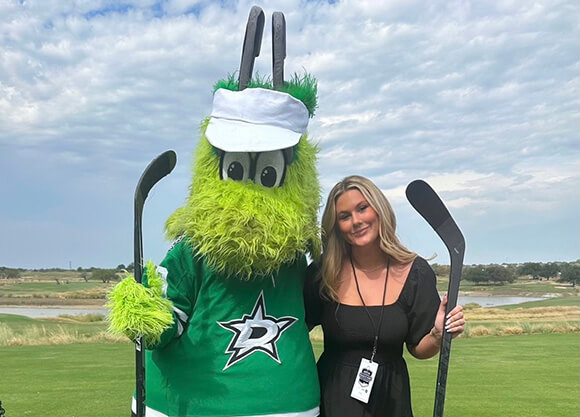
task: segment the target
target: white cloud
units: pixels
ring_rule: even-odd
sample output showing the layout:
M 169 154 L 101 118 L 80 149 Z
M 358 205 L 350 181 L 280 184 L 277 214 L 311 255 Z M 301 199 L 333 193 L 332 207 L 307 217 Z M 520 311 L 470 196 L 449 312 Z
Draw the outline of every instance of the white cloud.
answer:
M 266 75 L 271 73 L 270 15 L 276 9 L 286 14 L 288 36 L 286 74 L 308 70 L 319 78 L 319 107 L 309 129 L 311 138 L 321 144 L 320 171 L 325 194 L 338 179 L 353 173 L 369 176 L 398 204 L 405 204 L 404 187 L 416 177 L 429 181 L 462 220 L 516 217 L 518 225 L 533 227 L 539 217 L 556 213 L 558 224 L 578 224 L 579 147 L 578 138 L 579 47 L 578 4 L 573 1 L 434 1 L 344 1 L 340 2 L 280 0 L 265 5 L 266 22 L 261 54 L 256 60 L 255 71 Z M 189 166 L 200 122 L 210 111 L 212 83 L 237 69 L 250 1 L 219 2 L 188 0 L 126 2 L 55 0 L 39 2 L 1 1 L 0 5 L 0 164 L 12 180 L 0 183 L 0 193 L 12 196 L 14 204 L 0 208 L 1 217 L 17 224 L 28 224 L 26 207 L 40 193 L 44 200 L 61 195 L 55 184 L 74 190 L 79 195 L 62 199 L 62 223 L 66 222 L 66 206 L 87 210 L 74 204 L 74 199 L 91 200 L 104 217 L 92 219 L 103 231 L 120 220 L 104 208 L 112 201 L 123 207 L 131 205 L 132 186 L 150 159 L 167 148 L 177 149 L 180 163 L 172 177 L 179 185 L 189 177 Z M 9 264 L 15 245 L 0 246 L 0 265 Z M 180 204 L 187 189 L 165 197 L 167 208 Z M 578 252 L 579 240 L 560 238 Z M 162 256 L 166 244 L 159 238 L 156 257 Z M 45 243 L 58 258 L 58 243 Z M 87 246 L 87 259 L 100 248 Z M 506 233 L 514 233 L 505 220 Z M 566 227 L 552 227 L 560 233 Z

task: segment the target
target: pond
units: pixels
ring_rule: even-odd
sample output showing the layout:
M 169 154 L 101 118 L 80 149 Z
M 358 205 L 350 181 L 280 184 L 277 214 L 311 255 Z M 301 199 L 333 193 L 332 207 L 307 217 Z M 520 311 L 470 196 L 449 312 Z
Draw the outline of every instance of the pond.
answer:
M 528 297 L 506 296 L 461 296 L 461 294 L 458 298 L 458 303 L 462 305 L 473 303 L 479 304 L 482 307 L 495 307 L 505 305 L 513 305 L 531 301 L 540 301 L 548 298 L 545 297 Z
M 9 314 L 20 315 L 32 318 L 44 318 L 57 317 L 61 315 L 72 315 L 99 314 L 108 315 L 108 310 L 104 308 L 54 308 L 32 307 L 0 307 L 0 314 Z M 458 298 L 458 303 L 462 305 L 470 303 L 476 303 L 483 307 L 493 307 L 505 305 L 519 304 L 524 302 L 533 301 L 538 301 L 546 299 L 545 297 L 525 297 L 503 296 L 460 296 Z
M 108 310 L 104 308 L 59 308 L 33 307 L 0 307 L 0 314 L 9 314 L 25 316 L 31 318 L 44 318 L 57 317 L 61 315 L 72 315 L 99 314 L 106 315 L 108 314 Z

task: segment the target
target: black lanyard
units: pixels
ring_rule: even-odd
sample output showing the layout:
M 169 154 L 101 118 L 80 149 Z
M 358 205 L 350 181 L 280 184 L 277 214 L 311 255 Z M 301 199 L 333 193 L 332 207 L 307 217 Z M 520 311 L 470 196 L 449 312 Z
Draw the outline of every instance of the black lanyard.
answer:
M 374 321 L 365 303 L 360 290 L 357 276 L 351 254 L 350 260 L 355 280 L 357 291 L 362 302 L 366 312 L 371 322 L 375 335 L 373 348 L 370 360 L 372 363 L 376 353 L 378 345 L 378 341 L 380 334 L 382 322 L 385 303 L 385 297 L 386 293 L 389 270 L 389 257 L 387 260 L 387 268 L 384 287 L 382 300 L 380 317 L 379 324 L 378 328 L 375 327 Z

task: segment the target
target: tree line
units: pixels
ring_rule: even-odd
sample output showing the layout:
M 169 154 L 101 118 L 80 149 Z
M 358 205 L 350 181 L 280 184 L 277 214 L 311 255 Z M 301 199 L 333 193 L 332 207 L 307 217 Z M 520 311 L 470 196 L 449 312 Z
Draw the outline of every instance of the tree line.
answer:
M 576 284 L 580 284 L 580 260 L 572 262 L 550 262 L 546 263 L 534 262 L 528 262 L 521 264 L 509 264 L 465 265 L 462 274 L 462 279 L 478 284 L 497 284 L 501 285 L 514 282 L 519 277 L 526 276 L 530 279 L 535 280 L 555 280 L 559 282 L 570 283 L 574 288 Z M 434 264 L 432 266 L 437 276 L 449 276 L 449 266 Z
M 25 269 L 12 268 L 4 267 L 0 267 L 0 279 L 12 278 L 16 278 L 20 277 L 21 272 L 25 271 L 23 270 Z
M 580 260 L 572 262 L 550 262 L 546 263 L 534 262 L 528 262 L 521 264 L 507 264 L 465 265 L 462 274 L 462 279 L 478 284 L 497 284 L 501 285 L 514 282 L 518 277 L 526 276 L 534 280 L 549 280 L 553 279 L 559 282 L 570 283 L 573 287 L 580 282 Z M 93 267 L 87 268 L 78 267 L 76 270 L 85 281 L 91 280 L 98 280 L 106 283 L 118 280 L 121 273 L 126 271 L 132 273 L 135 265 L 131 263 L 126 266 L 122 264 L 110 269 Z M 16 268 L 0 267 L 0 279 L 13 278 L 19 278 L 26 269 Z M 449 276 L 449 266 L 434 263 L 432 267 L 437 276 Z M 71 270 L 56 268 L 48 269 L 35 269 L 34 272 L 66 272 Z
M 83 279 L 88 282 L 90 280 L 98 280 L 106 283 L 118 280 L 121 273 L 126 272 L 132 273 L 134 269 L 134 264 L 132 262 L 126 266 L 124 264 L 120 264 L 115 268 L 102 268 L 92 267 L 86 268 L 78 267 L 76 270 Z M 31 270 L 20 268 L 12 268 L 0 266 L 0 279 L 9 279 L 20 278 L 23 273 L 31 271 L 36 272 L 70 272 L 70 269 L 58 268 L 35 269 Z M 56 283 L 60 284 L 60 280 L 56 279 Z

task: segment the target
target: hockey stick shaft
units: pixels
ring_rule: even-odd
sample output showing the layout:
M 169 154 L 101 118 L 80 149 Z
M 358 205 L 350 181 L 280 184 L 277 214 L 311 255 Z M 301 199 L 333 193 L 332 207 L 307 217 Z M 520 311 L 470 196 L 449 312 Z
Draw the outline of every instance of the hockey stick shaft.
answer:
M 446 393 L 447 379 L 451 350 L 452 333 L 447 332 L 444 328 L 439 357 L 438 369 L 434 409 L 434 417 L 443 417 L 444 411 L 444 405 Z M 463 252 L 451 257 L 451 263 L 449 283 L 447 294 L 447 298 L 446 315 L 457 305 L 457 301 L 463 261 Z
M 284 87 L 284 61 L 286 57 L 286 24 L 284 14 L 280 12 L 274 12 L 272 16 L 272 40 L 273 78 L 273 87 L 275 90 L 279 90 Z
M 450 274 L 447 294 L 446 317 L 457 304 L 458 295 L 465 248 L 464 238 L 460 230 L 442 201 L 432 188 L 425 181 L 417 180 L 409 184 L 406 191 L 407 197 L 411 204 L 425 219 L 440 237 L 448 249 L 450 256 Z M 451 346 L 452 335 L 444 329 L 440 350 L 434 410 L 434 417 L 442 417 L 443 413 Z
M 134 275 L 136 282 L 142 283 L 143 265 L 142 215 L 145 201 L 150 191 L 156 183 L 171 172 L 175 166 L 176 162 L 176 156 L 175 152 L 170 150 L 161 154 L 150 163 L 144 171 L 140 178 L 135 191 L 134 206 Z M 136 386 L 136 417 L 145 417 L 145 353 L 142 335 L 138 336 L 135 341 Z
M 252 76 L 255 58 L 259 56 L 260 52 L 265 19 L 263 10 L 257 6 L 253 6 L 250 11 L 247 24 L 242 50 L 242 57 L 240 65 L 239 80 L 239 91 L 245 90 Z

